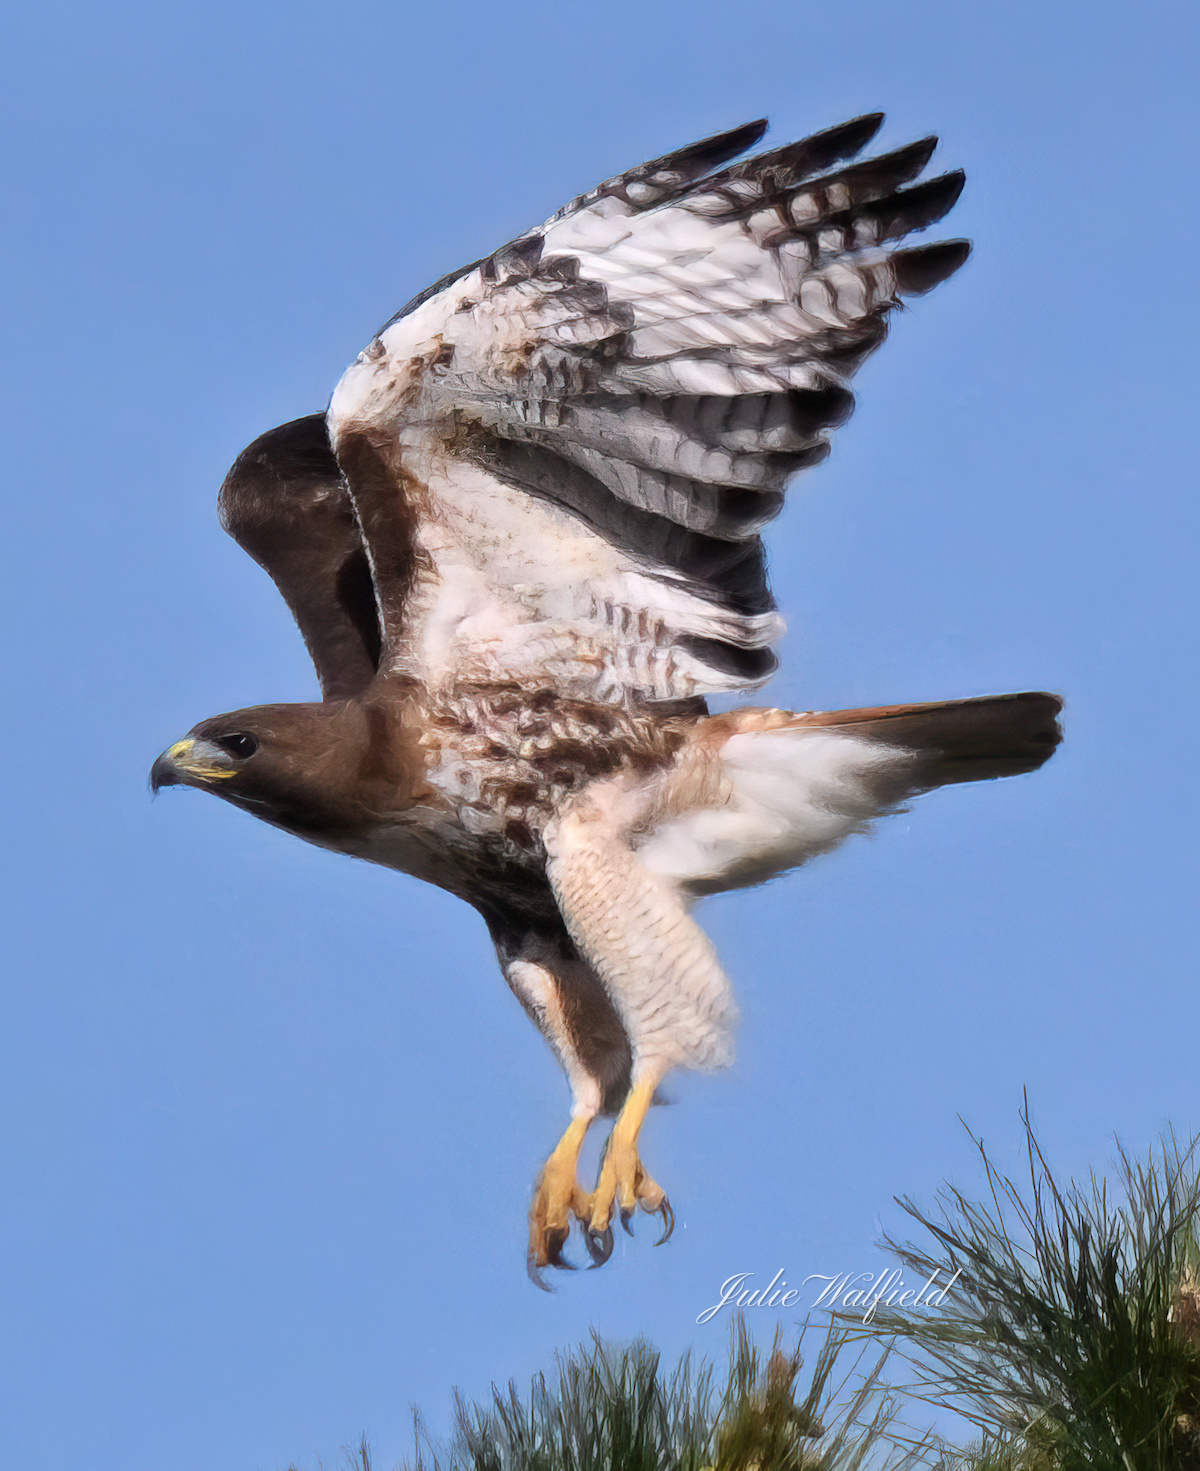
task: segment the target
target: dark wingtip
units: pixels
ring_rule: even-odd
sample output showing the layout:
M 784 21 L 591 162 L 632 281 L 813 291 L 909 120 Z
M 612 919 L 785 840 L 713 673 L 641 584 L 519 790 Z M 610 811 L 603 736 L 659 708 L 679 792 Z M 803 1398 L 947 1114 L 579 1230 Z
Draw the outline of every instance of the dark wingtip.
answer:
M 769 127 L 769 118 L 763 117 L 748 122 L 717 136 L 708 142 L 731 146 L 736 144 L 736 151 L 741 151 L 752 146 L 762 139 Z
M 761 118 L 692 143 L 644 163 L 611 183 L 648 179 L 665 173 L 680 176 L 689 184 L 748 150 L 761 139 L 768 127 L 768 119 Z M 669 192 L 677 192 L 673 185 Z
M 951 204 L 957 201 L 961 194 L 966 180 L 965 170 L 957 169 L 940 176 L 943 186 L 951 198 Z
M 885 119 L 885 114 L 881 111 L 860 115 L 812 135 L 796 146 L 804 146 L 813 154 L 815 167 L 825 167 L 837 159 L 853 156 L 876 136 Z
M 960 169 L 924 181 L 910 188 L 901 190 L 866 205 L 861 213 L 877 220 L 882 227 L 883 238 L 895 238 L 913 231 L 924 229 L 943 218 L 959 199 L 965 184 L 965 175 Z
M 854 137 L 857 141 L 857 147 L 861 148 L 877 134 L 883 123 L 886 115 L 882 110 L 857 116 L 836 128 L 827 131 L 838 133 L 846 138 Z
M 909 150 L 913 157 L 923 156 L 924 161 L 921 165 L 922 169 L 928 163 L 939 144 L 940 139 L 937 134 L 925 136 L 909 146 Z
M 662 167 L 681 170 L 692 177 L 697 177 L 711 169 L 721 165 L 743 153 L 761 140 L 769 125 L 768 119 L 760 118 L 696 142 L 658 160 L 648 168 Z
M 938 143 L 937 136 L 930 136 L 903 147 L 850 164 L 836 176 L 857 188 L 865 187 L 878 192 L 880 196 L 900 185 L 915 179 L 929 163 Z
M 895 274 L 895 290 L 904 295 L 921 295 L 943 282 L 963 265 L 971 251 L 971 243 L 966 240 L 955 240 L 894 252 L 890 258 Z
M 804 159 L 806 173 L 826 169 L 836 162 L 856 155 L 876 136 L 885 118 L 884 112 L 875 112 L 859 116 L 815 134 L 792 145 L 793 150 Z
M 267 484 L 270 497 L 286 493 L 287 482 L 295 481 L 306 487 L 313 479 L 340 478 L 340 471 L 329 440 L 325 412 L 304 416 L 272 428 L 255 439 L 237 456 L 218 492 L 218 518 L 223 530 L 238 540 L 266 514 L 261 502 Z
M 883 112 L 865 115 L 752 157 L 732 166 L 727 172 L 727 178 L 761 177 L 770 169 L 785 175 L 794 183 L 858 153 L 874 137 L 884 118 Z
M 928 205 L 923 214 L 922 223 L 932 223 L 950 210 L 960 197 L 966 182 L 966 176 L 963 170 L 957 169 L 927 180 L 899 193 L 896 197 L 907 205 Z

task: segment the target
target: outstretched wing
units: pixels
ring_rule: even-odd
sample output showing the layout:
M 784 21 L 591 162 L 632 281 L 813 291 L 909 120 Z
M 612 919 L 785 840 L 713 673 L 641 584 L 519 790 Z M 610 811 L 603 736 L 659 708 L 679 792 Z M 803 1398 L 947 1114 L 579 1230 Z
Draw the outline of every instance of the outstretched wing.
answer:
M 324 414 L 316 414 L 287 423 L 259 437 L 238 456 L 220 489 L 218 505 L 222 525 L 271 576 L 287 602 L 303 634 L 327 700 L 353 699 L 374 677 L 380 656 L 381 638 L 372 579 L 355 512 L 327 436 Z
M 847 380 L 885 335 L 887 314 L 903 295 L 924 292 L 953 272 L 969 253 L 965 241 L 896 250 L 891 243 L 941 218 L 961 192 L 962 175 L 954 172 L 908 188 L 932 156 L 933 138 L 865 162 L 833 167 L 865 146 L 882 120 L 876 114 L 730 166 L 720 167 L 760 138 L 766 124 L 755 123 L 640 167 L 581 196 L 537 229 L 418 297 L 388 324 L 344 376 L 330 404 L 329 427 L 370 556 L 382 621 L 385 665 L 437 689 L 511 682 L 599 700 L 673 700 L 760 684 L 775 666 L 771 646 L 782 630 L 767 584 L 760 530 L 780 509 L 787 478 L 827 454 L 826 434 L 853 406 Z

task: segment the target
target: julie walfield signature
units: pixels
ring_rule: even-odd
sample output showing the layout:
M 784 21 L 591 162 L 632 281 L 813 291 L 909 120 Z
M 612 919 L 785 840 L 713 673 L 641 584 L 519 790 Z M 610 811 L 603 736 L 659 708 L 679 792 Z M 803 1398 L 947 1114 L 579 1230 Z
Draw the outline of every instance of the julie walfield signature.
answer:
M 863 1323 L 871 1322 L 880 1305 L 910 1310 L 941 1306 L 947 1292 L 961 1274 L 961 1268 L 939 1286 L 942 1271 L 938 1268 L 919 1288 L 905 1287 L 900 1268 L 885 1271 L 835 1274 L 812 1273 L 804 1278 L 799 1288 L 789 1288 L 782 1268 L 765 1287 L 751 1288 L 747 1286 L 754 1272 L 735 1273 L 722 1283 L 718 1300 L 699 1314 L 695 1322 L 705 1324 L 725 1307 L 744 1308 L 756 1307 L 785 1308 L 800 1304 L 804 1289 L 809 1283 L 825 1284 L 819 1291 L 814 1287 L 807 1295 L 812 1299 L 804 1305 L 810 1310 L 823 1308 L 844 1312 L 861 1309 Z

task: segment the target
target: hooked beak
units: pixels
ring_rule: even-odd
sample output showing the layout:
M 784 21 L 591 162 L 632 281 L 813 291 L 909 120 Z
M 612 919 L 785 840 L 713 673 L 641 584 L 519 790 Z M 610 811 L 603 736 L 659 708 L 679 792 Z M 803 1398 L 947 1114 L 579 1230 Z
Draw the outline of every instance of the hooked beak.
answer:
M 175 743 L 158 757 L 151 768 L 149 783 L 152 794 L 157 794 L 161 788 L 173 785 L 196 785 L 216 779 L 231 777 L 236 774 L 227 755 L 211 742 L 189 737 Z
M 167 786 L 184 784 L 184 777 L 176 763 L 177 759 L 185 756 L 194 743 L 189 740 L 182 740 L 174 744 L 160 755 L 154 762 L 149 775 L 149 784 L 152 795 L 157 795 L 160 789 Z

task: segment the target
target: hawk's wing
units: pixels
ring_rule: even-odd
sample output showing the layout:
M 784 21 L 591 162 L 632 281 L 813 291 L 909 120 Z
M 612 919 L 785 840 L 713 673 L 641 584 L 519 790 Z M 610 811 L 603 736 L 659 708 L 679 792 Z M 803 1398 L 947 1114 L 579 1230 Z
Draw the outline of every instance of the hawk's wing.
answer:
M 287 602 L 305 638 L 327 700 L 351 699 L 374 679 L 382 642 L 372 579 L 355 512 L 327 436 L 324 414 L 313 415 L 287 423 L 259 437 L 241 453 L 229 472 L 218 495 L 221 524 L 272 577 Z
M 849 376 L 885 335 L 887 313 L 903 294 L 924 292 L 958 268 L 969 250 L 965 242 L 892 250 L 891 242 L 942 217 L 962 188 L 958 172 L 906 188 L 930 159 L 932 138 L 871 161 L 834 168 L 870 140 L 882 119 L 872 116 L 728 167 L 720 166 L 759 139 L 766 124 L 757 123 L 641 166 L 573 201 L 541 227 L 430 289 L 393 318 L 344 376 L 330 404 L 330 435 L 347 479 L 375 576 L 387 667 L 442 690 L 473 683 L 533 685 L 584 698 L 670 700 L 753 686 L 770 675 L 780 624 L 768 589 L 759 530 L 779 511 L 788 475 L 825 457 L 827 430 L 850 412 Z

